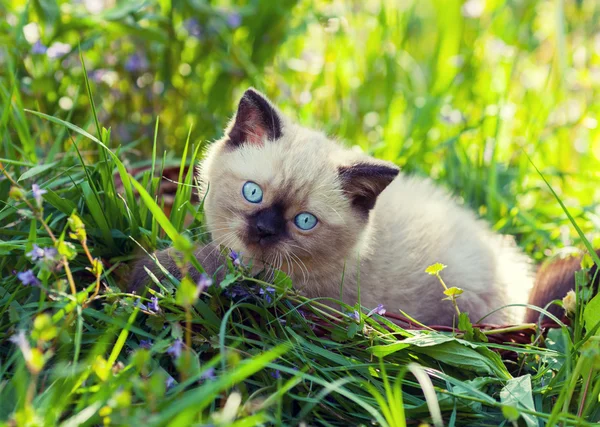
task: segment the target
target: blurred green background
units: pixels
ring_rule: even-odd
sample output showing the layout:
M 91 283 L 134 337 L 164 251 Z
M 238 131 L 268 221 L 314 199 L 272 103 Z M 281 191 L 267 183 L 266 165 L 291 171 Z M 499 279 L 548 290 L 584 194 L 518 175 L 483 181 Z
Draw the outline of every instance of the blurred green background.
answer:
M 245 1 L 171 0 L 149 1 L 84 0 L 76 1 L 36 0 L 3 0 L 0 4 L 0 118 L 9 130 L 0 134 L 0 157 L 42 164 L 74 150 L 72 142 L 65 130 L 23 112 L 25 107 L 67 120 L 92 132 L 94 127 L 79 54 L 78 44 L 88 72 L 101 125 L 112 128 L 111 148 L 122 147 L 119 155 L 133 165 L 151 152 L 156 118 L 160 116 L 159 147 L 179 156 L 190 128 L 193 142 L 207 142 L 219 138 L 243 91 L 251 85 L 265 91 L 285 112 L 307 126 L 320 128 L 350 146 L 358 146 L 376 156 L 397 162 L 405 171 L 430 176 L 446 186 L 501 231 L 516 235 L 520 243 L 538 260 L 560 247 L 579 244 L 562 210 L 528 160 L 526 152 L 556 190 L 594 244 L 599 247 L 600 211 L 600 139 L 598 123 L 600 76 L 600 2 L 593 0 L 563 0 L 325 1 L 315 0 Z M 88 161 L 99 158 L 96 145 L 79 146 Z

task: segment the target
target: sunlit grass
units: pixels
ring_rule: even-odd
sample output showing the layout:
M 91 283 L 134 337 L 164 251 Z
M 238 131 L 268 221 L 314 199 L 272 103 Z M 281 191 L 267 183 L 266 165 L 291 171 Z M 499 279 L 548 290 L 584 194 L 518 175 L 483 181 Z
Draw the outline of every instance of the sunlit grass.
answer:
M 482 10 L 453 0 L 436 9 L 437 2 L 401 2 L 335 3 L 305 0 L 280 2 L 280 6 L 206 7 L 197 2 L 151 4 L 139 9 L 129 2 L 97 15 L 69 2 L 44 1 L 45 9 L 15 1 L 0 5 L 0 38 L 0 122 L 0 422 L 20 425 L 171 424 L 257 425 L 262 424 L 352 425 L 361 423 L 400 426 L 420 420 L 436 425 L 511 425 L 518 417 L 526 425 L 592 425 L 600 419 L 599 320 L 598 297 L 587 305 L 589 276 L 577 275 L 578 302 L 570 325 L 533 335 L 527 345 L 495 342 L 491 331 L 479 331 L 463 318 L 460 333 L 412 332 L 361 306 L 345 308 L 362 312 L 358 319 L 296 294 L 282 274 L 274 285 L 272 298 L 260 293 L 267 285 L 231 264 L 226 283 L 216 283 L 199 295 L 193 283 L 166 280 L 140 296 L 126 292 L 130 261 L 141 251 L 174 245 L 189 257 L 195 241 L 205 239 L 201 206 L 192 201 L 193 175 L 183 168 L 200 160 L 205 142 L 217 138 L 234 109 L 237 96 L 250 84 L 265 90 L 291 117 L 402 166 L 406 172 L 433 176 L 502 232 L 511 233 L 536 260 L 562 246 L 581 242 L 598 247 L 598 177 L 600 150 L 597 122 L 600 53 L 595 45 L 599 7 L 594 1 L 486 2 Z M 170 214 L 166 215 L 157 196 L 163 168 L 180 165 L 179 184 Z M 70 51 L 60 58 L 34 52 L 25 25 L 39 21 L 43 44 L 68 43 Z M 48 249 L 46 258 L 32 260 L 35 245 Z M 185 20 L 196 18 L 201 31 Z M 130 177 L 137 166 L 150 167 Z

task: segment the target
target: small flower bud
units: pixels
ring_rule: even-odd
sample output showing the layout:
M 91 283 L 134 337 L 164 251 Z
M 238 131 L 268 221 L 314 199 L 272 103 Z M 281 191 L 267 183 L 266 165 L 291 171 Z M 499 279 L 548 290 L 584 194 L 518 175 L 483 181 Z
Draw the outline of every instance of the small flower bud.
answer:
M 572 290 L 571 289 L 563 299 L 562 302 L 563 302 L 563 306 L 567 315 L 575 313 L 576 309 L 576 293 Z
M 24 199 L 24 192 L 18 187 L 13 186 L 12 188 L 11 186 L 9 193 L 9 197 L 15 200 L 20 200 Z
M 67 221 L 70 228 L 72 232 L 69 236 L 74 239 L 81 241 L 87 240 L 87 237 L 84 224 L 80 217 L 74 212 L 73 212 Z

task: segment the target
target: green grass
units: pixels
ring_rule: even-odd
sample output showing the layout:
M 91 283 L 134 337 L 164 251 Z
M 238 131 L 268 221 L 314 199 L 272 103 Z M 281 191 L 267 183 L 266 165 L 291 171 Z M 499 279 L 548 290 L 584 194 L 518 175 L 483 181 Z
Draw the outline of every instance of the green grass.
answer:
M 380 2 L 331 5 L 323 1 L 284 1 L 275 6 L 251 2 L 239 7 L 241 25 L 230 25 L 232 6 L 225 2 L 124 2 L 97 15 L 67 1 L 22 2 L 16 0 L 0 4 L 0 69 L 0 423 L 7 425 L 191 425 L 297 425 L 403 425 L 423 421 L 436 425 L 592 425 L 600 421 L 600 298 L 591 299 L 586 271 L 577 276 L 578 303 L 570 325 L 550 331 L 545 340 L 538 331 L 527 346 L 488 340 L 463 318 L 461 334 L 406 330 L 361 307 L 358 320 L 296 294 L 282 273 L 271 286 L 230 265 L 226 283 L 216 283 L 197 298 L 189 281 L 166 280 L 141 296 L 124 292 L 134 254 L 173 245 L 189 255 L 194 242 L 206 239 L 201 206 L 191 202 L 194 180 L 182 167 L 200 160 L 205 142 L 217 137 L 233 111 L 236 97 L 250 84 L 264 90 L 293 117 L 403 167 L 406 172 L 429 175 L 454 192 L 498 230 L 513 235 L 534 260 L 541 260 L 563 246 L 598 246 L 598 179 L 600 144 L 597 124 L 600 53 L 594 44 L 600 7 L 593 1 L 489 2 L 479 18 L 465 18 L 459 1 L 447 1 L 441 9 L 433 2 Z M 22 28 L 30 22 L 39 22 L 43 43 L 67 42 L 73 49 L 59 60 L 32 53 Z M 180 165 L 179 186 L 171 215 L 165 216 L 156 197 L 163 167 Z M 27 256 L 34 244 L 59 250 L 55 260 L 44 264 Z M 125 65 L 134 51 L 142 51 L 148 61 L 142 72 Z M 192 16 L 200 22 L 203 36 L 190 37 L 182 22 Z M 15 274 L 32 269 L 41 285 L 25 287 Z M 31 188 L 34 183 L 46 191 L 38 205 Z M 129 171 L 140 165 L 151 168 L 132 177 Z M 98 69 L 117 73 L 99 78 Z

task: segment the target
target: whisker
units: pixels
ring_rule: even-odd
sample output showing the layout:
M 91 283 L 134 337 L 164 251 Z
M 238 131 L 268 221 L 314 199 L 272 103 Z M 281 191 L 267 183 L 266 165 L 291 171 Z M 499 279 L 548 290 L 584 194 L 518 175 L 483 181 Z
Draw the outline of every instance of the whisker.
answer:
M 288 246 L 302 250 L 306 252 L 310 255 L 312 253 L 307 249 L 302 247 L 291 243 L 287 243 Z
M 303 282 L 306 282 L 308 278 L 309 274 L 309 273 L 308 269 L 303 261 L 295 254 L 291 252 L 289 254 L 298 265 L 302 273 L 303 277 Z

